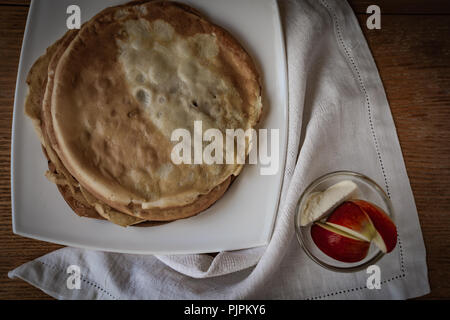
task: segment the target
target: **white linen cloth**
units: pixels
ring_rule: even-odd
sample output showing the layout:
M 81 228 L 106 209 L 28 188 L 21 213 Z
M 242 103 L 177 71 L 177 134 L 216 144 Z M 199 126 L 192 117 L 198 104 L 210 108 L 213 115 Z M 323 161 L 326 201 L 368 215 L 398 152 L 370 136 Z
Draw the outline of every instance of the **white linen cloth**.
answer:
M 280 0 L 279 4 L 285 34 L 288 63 L 289 89 L 289 128 L 287 160 L 281 201 L 272 239 L 266 247 L 219 253 L 216 257 L 200 255 L 148 256 L 99 252 L 70 248 L 64 248 L 27 263 L 9 272 L 9 278 L 21 278 L 58 299 L 227 299 L 238 298 L 295 299 L 404 299 L 423 295 L 429 292 L 424 246 L 418 216 L 389 107 L 377 69 L 353 11 L 344 0 Z M 325 270 L 311 261 L 301 249 L 294 236 L 294 211 L 299 196 L 309 183 L 320 175 L 337 170 L 351 170 L 363 173 L 378 182 L 391 197 L 396 215 L 399 239 L 396 249 L 377 263 L 381 270 L 381 289 L 367 289 L 366 284 L 368 275 L 364 270 L 350 275 Z M 69 275 L 66 271 L 69 265 L 79 265 L 81 272 L 81 289 L 68 289 L 66 282 Z

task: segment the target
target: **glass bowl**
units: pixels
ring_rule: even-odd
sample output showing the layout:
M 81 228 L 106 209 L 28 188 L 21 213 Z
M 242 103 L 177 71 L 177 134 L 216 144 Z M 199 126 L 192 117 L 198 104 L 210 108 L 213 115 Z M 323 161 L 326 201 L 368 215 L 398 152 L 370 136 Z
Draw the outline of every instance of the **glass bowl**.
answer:
M 308 256 L 315 262 L 326 269 L 338 272 L 353 272 L 365 269 L 369 266 L 374 264 L 382 258 L 385 254 L 372 242 L 367 255 L 363 260 L 353 263 L 342 262 L 334 259 L 322 252 L 315 244 L 312 239 L 310 230 L 312 225 L 304 226 L 300 226 L 300 216 L 311 193 L 325 190 L 329 187 L 341 181 L 346 180 L 353 181 L 357 185 L 359 190 L 353 198 L 368 201 L 378 206 L 386 212 L 395 223 L 392 205 L 390 199 L 381 187 L 371 179 L 364 175 L 359 173 L 348 171 L 337 171 L 321 176 L 314 181 L 305 189 L 298 202 L 295 215 L 295 227 L 297 238 L 301 246 Z

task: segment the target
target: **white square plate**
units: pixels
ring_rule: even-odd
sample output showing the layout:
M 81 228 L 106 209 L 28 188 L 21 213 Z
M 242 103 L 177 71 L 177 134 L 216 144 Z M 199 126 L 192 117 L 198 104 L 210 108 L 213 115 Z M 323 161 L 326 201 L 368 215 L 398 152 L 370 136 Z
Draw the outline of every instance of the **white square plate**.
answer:
M 287 83 L 284 41 L 276 0 L 195 0 L 183 1 L 198 9 L 217 24 L 227 29 L 237 38 L 253 57 L 262 74 L 264 95 L 264 115 L 260 128 L 279 129 L 279 169 L 276 175 L 260 175 L 260 165 L 246 165 L 241 174 L 222 198 L 209 209 L 194 217 L 155 227 L 133 227 L 123 228 L 104 221 L 77 217 L 65 202 L 55 186 L 43 176 L 48 166 L 30 120 L 26 118 L 23 111 L 27 88 L 25 80 L 28 72 L 35 60 L 44 53 L 46 48 L 66 32 L 67 6 L 74 4 L 80 6 L 82 23 L 106 7 L 126 2 L 117 0 L 71 0 L 45 1 L 32 1 L 26 27 L 18 73 L 14 110 L 12 137 L 11 180 L 13 227 L 14 233 L 24 236 L 65 245 L 107 251 L 148 254 L 204 253 L 253 247 L 267 244 L 271 236 L 278 205 L 284 169 L 287 141 Z

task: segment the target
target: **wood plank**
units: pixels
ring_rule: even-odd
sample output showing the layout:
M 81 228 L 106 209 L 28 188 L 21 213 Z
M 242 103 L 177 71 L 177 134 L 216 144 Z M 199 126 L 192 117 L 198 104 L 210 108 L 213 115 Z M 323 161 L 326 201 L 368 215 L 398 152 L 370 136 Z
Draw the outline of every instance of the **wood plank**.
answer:
M 381 14 L 397 14 L 395 15 L 404 14 L 450 14 L 450 1 L 444 0 L 370 0 L 347 0 L 357 14 L 364 14 L 367 12 L 367 8 L 371 5 L 378 5 L 380 8 Z
M 31 2 L 30 0 L 0 0 L 0 6 L 29 6 Z
M 59 246 L 17 236 L 12 233 L 11 224 L 10 179 L 10 155 L 11 125 L 16 77 L 22 40 L 28 9 L 27 7 L 14 7 L 9 6 L 0 8 L 0 241 L 1 245 L 0 264 L 0 299 L 45 299 L 49 297 L 39 290 L 21 281 L 11 280 L 7 277 L 7 272 L 24 263 L 61 247 Z

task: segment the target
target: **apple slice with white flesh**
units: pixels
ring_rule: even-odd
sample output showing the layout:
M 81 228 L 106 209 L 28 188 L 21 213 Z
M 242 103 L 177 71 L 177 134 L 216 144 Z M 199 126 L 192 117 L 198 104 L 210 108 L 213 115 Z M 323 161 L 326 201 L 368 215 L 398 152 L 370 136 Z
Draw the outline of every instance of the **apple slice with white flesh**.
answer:
M 307 201 L 300 217 L 300 226 L 306 226 L 325 217 L 333 211 L 337 206 L 354 196 L 358 189 L 357 185 L 353 181 L 345 180 L 331 186 L 323 192 L 315 192 L 311 194 Z
M 326 224 L 352 235 L 357 238 L 370 242 L 376 236 L 377 232 L 370 218 L 369 217 L 360 206 L 350 201 L 346 201 L 336 208 L 326 220 Z
M 387 214 L 380 208 L 374 204 L 363 200 L 349 200 L 358 206 L 367 214 L 376 230 L 376 234 L 372 241 L 385 253 L 389 253 L 395 248 L 397 241 L 397 233 L 396 226 Z
M 339 261 L 351 263 L 363 260 L 367 255 L 370 246 L 370 242 L 359 239 L 351 235 L 324 223 L 316 222 L 311 228 L 311 237 L 319 249 L 327 255 Z

